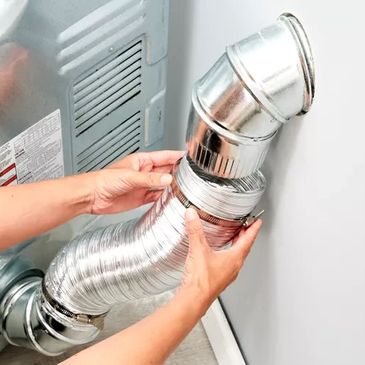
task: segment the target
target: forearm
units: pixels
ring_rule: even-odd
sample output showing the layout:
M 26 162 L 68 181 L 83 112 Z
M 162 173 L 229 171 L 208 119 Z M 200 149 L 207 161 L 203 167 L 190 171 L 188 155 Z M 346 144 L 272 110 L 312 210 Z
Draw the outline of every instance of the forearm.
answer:
M 176 295 L 169 303 L 151 315 L 141 321 L 121 332 L 105 340 L 65 361 L 62 365 L 100 364 L 103 363 L 110 365 L 124 364 L 143 365 L 148 364 L 153 365 L 162 364 L 178 345 L 192 329 L 204 314 L 208 307 L 207 303 L 202 301 L 199 294 L 195 294 L 190 290 L 183 290 Z
M 86 179 L 84 174 L 78 176 L 68 177 L 61 179 L 29 184 L 0 188 L 0 249 L 3 249 L 44 232 L 73 218 L 81 214 L 86 213 L 90 203 L 91 196 L 90 179 Z

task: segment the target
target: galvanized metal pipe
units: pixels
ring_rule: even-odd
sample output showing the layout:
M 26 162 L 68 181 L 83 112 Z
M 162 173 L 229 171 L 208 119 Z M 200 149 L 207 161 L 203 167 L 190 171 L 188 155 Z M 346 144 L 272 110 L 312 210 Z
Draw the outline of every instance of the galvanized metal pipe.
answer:
M 229 47 L 210 70 L 195 84 L 193 91 L 192 104 L 188 127 L 187 140 L 188 154 L 196 164 L 210 174 L 227 178 L 238 178 L 250 175 L 262 166 L 270 144 L 278 129 L 293 116 L 308 112 L 312 103 L 314 94 L 314 72 L 313 59 L 308 39 L 300 22 L 292 14 L 282 14 L 274 24 L 247 38 Z

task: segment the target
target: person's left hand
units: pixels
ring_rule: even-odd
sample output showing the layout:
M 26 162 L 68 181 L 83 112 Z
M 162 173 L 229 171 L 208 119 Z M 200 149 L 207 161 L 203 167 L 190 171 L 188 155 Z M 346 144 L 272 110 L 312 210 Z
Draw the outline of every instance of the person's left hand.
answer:
M 93 192 L 89 211 L 93 214 L 110 214 L 125 211 L 154 201 L 158 199 L 162 193 L 163 189 L 171 183 L 172 179 L 171 172 L 176 161 L 183 157 L 185 151 L 156 151 L 131 154 L 125 158 L 99 171 L 92 173 L 95 178 L 93 180 Z

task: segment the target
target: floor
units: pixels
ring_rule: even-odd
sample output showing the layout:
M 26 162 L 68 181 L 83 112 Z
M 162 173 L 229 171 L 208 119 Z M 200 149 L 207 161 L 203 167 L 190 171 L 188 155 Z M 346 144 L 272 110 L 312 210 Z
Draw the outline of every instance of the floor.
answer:
M 109 336 L 132 324 L 141 319 L 170 299 L 172 293 L 166 293 L 159 296 L 125 304 L 112 310 L 106 320 L 105 327 L 99 339 L 100 340 Z M 218 365 L 203 327 L 200 322 L 185 340 L 170 357 L 166 363 L 168 365 Z M 15 365 L 53 365 L 58 363 L 81 349 L 82 347 L 75 348 L 67 354 L 54 358 L 48 358 L 32 351 L 10 346 L 0 353 L 0 364 Z

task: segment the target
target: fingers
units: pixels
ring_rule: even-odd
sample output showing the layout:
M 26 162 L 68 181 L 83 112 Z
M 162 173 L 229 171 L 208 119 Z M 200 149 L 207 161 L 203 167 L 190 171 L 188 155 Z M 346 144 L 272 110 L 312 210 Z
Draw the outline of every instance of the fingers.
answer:
M 141 162 L 141 166 L 143 166 L 143 162 L 146 160 L 148 161 L 152 161 L 153 165 L 154 166 L 158 166 L 171 165 L 175 164 L 177 160 L 181 159 L 184 155 L 186 151 L 165 150 L 161 150 L 163 151 L 158 151 L 146 153 L 141 153 L 139 157 L 139 158 Z
M 163 166 L 168 165 L 172 165 L 176 163 L 176 161 L 183 157 L 185 153 L 184 151 L 162 150 L 164 151 L 144 152 L 132 154 L 113 164 L 108 167 L 111 168 L 128 168 L 132 169 L 136 171 L 141 171 L 152 170 L 153 167 Z
M 244 259 L 248 254 L 259 232 L 262 225 L 262 221 L 259 219 L 251 225 L 247 230 L 241 230 L 241 231 L 238 236 L 233 242 L 232 250 L 238 250 L 242 255 Z
M 151 171 L 155 172 L 166 173 L 171 173 L 173 170 L 174 165 L 165 165 L 161 166 L 153 167 L 153 170 Z
M 154 202 L 162 195 L 163 191 L 164 190 L 159 190 L 157 191 L 149 191 L 145 192 L 144 199 L 142 203 L 142 204 L 146 204 Z
M 207 245 L 203 228 L 201 221 L 196 211 L 192 208 L 188 208 L 185 214 L 186 230 L 190 245 L 194 245 L 198 244 L 207 246 Z
M 146 204 L 152 203 L 159 199 L 163 192 L 163 190 L 155 191 L 146 190 L 146 188 L 141 188 L 133 190 L 133 192 L 129 193 L 128 198 L 124 195 L 118 197 L 113 200 L 113 209 L 109 213 L 119 212 L 128 210 L 136 208 Z
M 172 180 L 172 176 L 169 174 L 153 172 L 141 172 L 129 170 L 126 170 L 122 176 L 123 182 L 127 185 L 126 188 L 127 188 L 125 192 L 140 188 L 160 189 L 167 186 L 171 184 Z
M 135 153 L 127 156 L 122 159 L 115 162 L 107 167 L 107 168 L 114 169 L 122 168 L 131 169 L 135 171 L 139 171 L 140 170 L 139 166 L 140 166 L 139 158 L 138 157 L 139 153 Z

